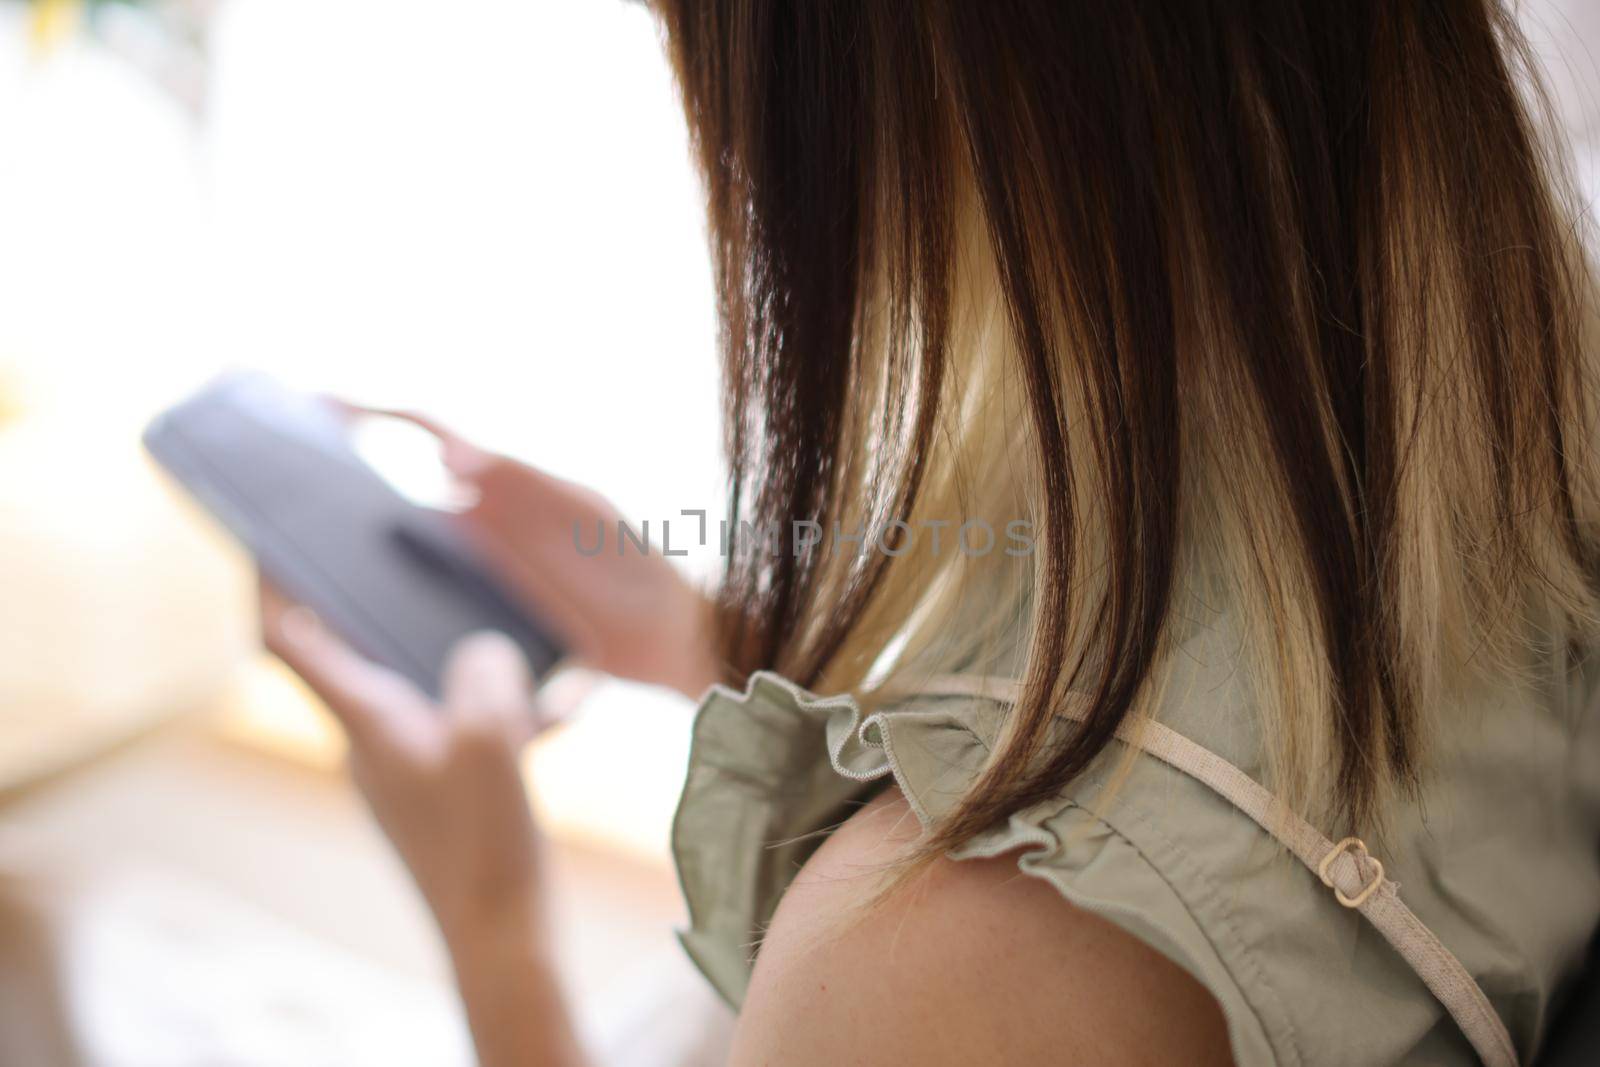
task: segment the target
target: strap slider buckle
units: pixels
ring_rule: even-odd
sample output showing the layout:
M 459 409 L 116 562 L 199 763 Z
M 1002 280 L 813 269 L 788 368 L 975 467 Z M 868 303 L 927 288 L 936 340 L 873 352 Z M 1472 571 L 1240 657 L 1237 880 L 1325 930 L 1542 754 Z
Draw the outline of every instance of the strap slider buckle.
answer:
M 1339 903 L 1346 908 L 1358 908 L 1374 895 L 1385 880 L 1385 870 L 1381 861 L 1369 853 L 1364 843 L 1357 837 L 1346 837 L 1334 845 L 1318 865 L 1317 872 L 1322 883 L 1333 890 Z M 1349 851 L 1360 872 L 1363 859 L 1376 870 L 1371 880 L 1362 890 L 1353 897 L 1347 895 L 1335 885 L 1329 873 L 1331 865 L 1340 855 Z

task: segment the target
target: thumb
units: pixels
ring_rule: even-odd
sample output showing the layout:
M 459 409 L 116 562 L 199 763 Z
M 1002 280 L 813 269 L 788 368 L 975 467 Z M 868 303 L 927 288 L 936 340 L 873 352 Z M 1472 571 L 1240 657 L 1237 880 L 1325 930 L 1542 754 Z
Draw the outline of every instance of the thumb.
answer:
M 498 632 L 481 631 L 461 639 L 452 650 L 444 669 L 442 681 L 444 712 L 460 728 L 485 738 L 519 744 L 532 736 L 537 721 L 531 673 L 520 649 L 510 638 Z

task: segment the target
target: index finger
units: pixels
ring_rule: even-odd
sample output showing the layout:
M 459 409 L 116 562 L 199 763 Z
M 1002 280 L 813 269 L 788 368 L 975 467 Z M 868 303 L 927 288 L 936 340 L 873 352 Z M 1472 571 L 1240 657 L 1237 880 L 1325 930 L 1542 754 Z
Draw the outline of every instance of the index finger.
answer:
M 316 692 L 358 748 L 386 745 L 412 746 L 420 743 L 433 714 L 427 699 L 407 679 L 364 658 L 322 626 L 310 610 L 293 602 L 263 579 L 261 586 L 262 635 L 265 645 Z

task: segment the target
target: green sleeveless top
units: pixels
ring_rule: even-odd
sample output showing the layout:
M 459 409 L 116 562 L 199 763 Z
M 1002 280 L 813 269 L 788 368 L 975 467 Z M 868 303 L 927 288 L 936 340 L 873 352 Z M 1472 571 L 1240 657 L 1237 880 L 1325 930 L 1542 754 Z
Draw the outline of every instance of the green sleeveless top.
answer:
M 1019 870 L 1054 885 L 1064 899 L 1117 924 L 1178 963 L 1212 992 L 1225 1015 L 1237 1064 L 1466 1064 L 1477 1062 L 1470 1044 L 1408 963 L 1271 836 L 1207 786 L 1144 753 L 1107 804 L 1097 798 L 1123 753 L 1110 752 L 1054 799 L 1016 813 L 951 855 L 955 860 L 1016 852 Z M 1401 897 L 1476 979 L 1509 1032 L 1522 1063 L 1534 1055 L 1566 981 L 1579 969 L 1600 915 L 1600 720 L 1592 701 L 1600 667 L 1561 647 L 1539 655 L 1502 688 L 1474 695 L 1446 715 L 1422 800 L 1399 808 L 1378 852 Z M 673 849 L 691 920 L 679 939 L 698 968 L 734 1007 L 742 1001 L 761 935 L 786 887 L 826 831 L 892 778 L 924 825 L 946 812 L 977 777 L 1002 726 L 1006 706 L 980 697 L 923 697 L 863 718 L 850 697 L 817 697 L 772 674 L 757 674 L 743 693 L 716 686 L 706 694 L 695 721 L 688 775 L 673 830 Z M 1156 719 L 1260 779 L 1260 741 L 1252 706 L 1225 640 L 1202 632 L 1183 647 L 1184 674 L 1171 685 Z

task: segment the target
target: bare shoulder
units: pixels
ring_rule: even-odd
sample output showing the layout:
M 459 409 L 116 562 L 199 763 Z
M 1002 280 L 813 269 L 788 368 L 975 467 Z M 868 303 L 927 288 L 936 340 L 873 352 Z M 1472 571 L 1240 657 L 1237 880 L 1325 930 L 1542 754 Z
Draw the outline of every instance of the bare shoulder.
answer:
M 783 897 L 758 958 L 729 1062 L 735 1065 L 918 1063 L 926 1065 L 1041 1062 L 1110 1065 L 1157 1063 L 1230 1064 L 1225 1024 L 1214 1000 L 1199 983 L 1157 952 L 1107 921 L 1069 905 L 1051 886 L 1018 872 L 1014 854 L 984 861 L 940 861 L 925 877 L 884 901 L 864 921 L 839 920 L 879 885 L 879 872 L 915 835 L 918 823 L 898 791 L 892 790 L 857 813 L 818 850 Z

